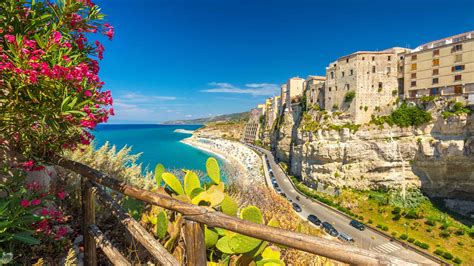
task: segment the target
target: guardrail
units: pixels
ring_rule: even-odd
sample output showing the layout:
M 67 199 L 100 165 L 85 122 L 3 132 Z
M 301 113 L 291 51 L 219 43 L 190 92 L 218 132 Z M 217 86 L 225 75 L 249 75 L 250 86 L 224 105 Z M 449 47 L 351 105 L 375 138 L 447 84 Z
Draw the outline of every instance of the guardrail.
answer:
M 82 187 L 83 199 L 83 225 L 82 229 L 85 236 L 85 265 L 97 265 L 96 247 L 100 248 L 115 265 L 129 265 L 125 258 L 115 249 L 105 237 L 95 223 L 94 202 L 95 197 L 112 211 L 112 213 L 131 234 L 137 240 L 163 265 L 178 265 L 177 261 L 172 257 L 170 253 L 128 214 L 109 196 L 101 186 L 118 192 L 141 201 L 181 213 L 184 218 L 186 257 L 187 265 L 206 265 L 207 261 L 204 237 L 204 225 L 220 228 L 288 247 L 300 250 L 350 264 L 363 265 L 416 265 L 416 263 L 385 254 L 363 249 L 353 246 L 334 242 L 326 239 L 250 222 L 199 206 L 194 205 L 180 201 L 166 194 L 162 194 L 141 189 L 119 181 L 83 164 L 56 156 L 52 156 L 49 161 L 68 170 L 78 173 L 83 177 Z
M 376 233 L 393 241 L 398 243 L 404 247 L 409 249 L 421 255 L 439 263 L 441 265 L 451 265 L 451 264 L 443 260 L 412 245 L 408 243 L 402 241 L 390 235 L 371 226 L 364 223 L 367 228 Z M 326 208 L 330 210 L 338 213 L 349 219 L 353 219 L 355 218 L 335 208 L 313 198 L 308 197 L 301 191 L 297 187 L 293 182 L 293 180 L 287 176 L 287 177 L 290 182 L 292 186 L 299 194 L 312 201 L 321 205 Z M 281 167 L 279 164 L 277 164 L 281 171 L 287 175 L 285 171 Z

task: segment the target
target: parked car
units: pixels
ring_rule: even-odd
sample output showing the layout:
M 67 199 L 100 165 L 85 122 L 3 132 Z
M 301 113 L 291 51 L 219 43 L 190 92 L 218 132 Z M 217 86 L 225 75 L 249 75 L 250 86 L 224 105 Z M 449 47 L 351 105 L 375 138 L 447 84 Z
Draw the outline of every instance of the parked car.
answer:
M 340 232 L 338 238 L 339 239 L 346 242 L 354 242 L 354 239 L 349 235 L 343 232 Z
M 364 223 L 363 225 L 361 222 L 354 220 L 353 219 L 350 223 L 350 225 L 356 228 L 361 231 L 364 231 L 365 229 Z
M 328 222 L 324 222 L 323 221 L 322 226 L 325 232 L 331 235 L 332 236 L 337 237 L 339 234 L 337 230 L 329 223 Z
M 317 226 L 320 226 L 321 224 L 321 220 L 316 216 L 312 214 L 310 214 L 307 219 L 311 222 Z
M 281 192 L 280 195 L 286 198 L 286 194 L 283 192 Z
M 301 212 L 302 210 L 300 206 L 298 204 L 294 203 L 292 205 L 294 210 L 297 212 Z
M 282 193 L 281 189 L 278 187 L 275 188 L 275 189 L 277 193 Z

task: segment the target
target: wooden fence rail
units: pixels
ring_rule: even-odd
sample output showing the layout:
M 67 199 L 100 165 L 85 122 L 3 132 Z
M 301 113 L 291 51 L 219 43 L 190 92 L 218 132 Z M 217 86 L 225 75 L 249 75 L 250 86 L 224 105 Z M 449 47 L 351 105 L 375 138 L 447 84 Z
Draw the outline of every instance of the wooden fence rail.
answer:
M 167 195 L 140 189 L 122 182 L 85 165 L 57 156 L 51 156 L 50 162 L 75 172 L 88 179 L 92 182 L 83 182 L 83 186 L 86 190 L 83 205 L 86 209 L 94 207 L 91 198 L 96 194 L 102 203 L 106 204 L 135 238 L 146 247 L 157 244 L 147 237 L 140 240 L 137 232 L 143 233 L 144 228 L 138 230 L 133 218 L 126 214 L 115 201 L 95 184 L 103 186 L 139 200 L 184 214 L 185 222 L 185 243 L 188 265 L 206 265 L 206 259 L 203 229 L 203 225 L 221 228 L 245 235 L 325 257 L 350 264 L 361 265 L 417 265 L 417 263 L 385 254 L 359 248 L 351 245 L 338 243 L 330 240 L 246 221 L 198 206 L 180 201 Z M 154 252 L 147 248 L 162 264 L 171 265 L 179 264 L 166 250 L 159 248 Z M 93 262 L 96 258 L 91 258 L 95 252 L 87 249 L 95 247 L 95 241 L 93 243 L 86 245 L 85 259 Z M 84 211 L 85 224 L 89 226 L 95 225 L 94 215 L 88 211 Z M 89 243 L 86 236 L 85 244 Z

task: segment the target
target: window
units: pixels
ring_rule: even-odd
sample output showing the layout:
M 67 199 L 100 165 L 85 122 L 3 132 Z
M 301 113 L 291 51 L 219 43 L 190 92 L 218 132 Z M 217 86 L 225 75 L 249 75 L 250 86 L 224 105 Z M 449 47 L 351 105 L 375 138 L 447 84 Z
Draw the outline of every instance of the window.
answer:
M 440 88 L 431 88 L 430 91 L 430 96 L 433 96 L 440 95 Z
M 345 75 L 344 71 L 341 72 L 341 77 L 344 77 Z
M 346 89 L 349 90 L 350 88 L 350 84 L 346 84 Z
M 454 80 L 455 81 L 461 81 L 462 79 L 462 75 L 455 75 Z
M 334 79 L 334 72 L 330 72 L 330 75 L 331 79 Z
M 388 61 L 391 61 L 391 56 L 388 56 L 387 60 L 388 58 Z
M 437 78 L 433 78 L 432 80 L 432 84 L 438 84 L 439 83 L 439 79 Z
M 417 73 L 411 73 L 411 79 L 415 79 L 417 77 Z
M 387 73 L 391 73 L 391 67 L 387 67 Z
M 346 63 L 349 63 L 349 58 L 347 58 L 346 61 Z
M 416 81 L 411 81 L 411 87 L 416 87 Z
M 462 44 L 458 44 L 454 46 L 453 47 L 451 51 L 452 52 L 462 51 Z
M 381 82 L 378 83 L 378 88 L 381 89 L 382 89 L 383 85 L 383 83 Z
M 331 87 L 328 87 L 329 92 L 331 92 Z
M 411 70 L 414 71 L 412 70 L 417 70 L 417 64 L 415 63 L 416 64 L 411 64 Z
M 372 56 L 372 61 L 375 61 L 375 56 Z
M 410 92 L 410 96 L 411 98 L 415 98 L 417 94 L 417 91 L 415 90 L 411 91 Z
M 465 69 L 465 65 L 457 65 L 452 67 L 452 72 L 459 71 L 461 71 Z
M 365 60 L 365 57 L 362 57 L 362 60 Z
M 441 53 L 440 52 L 437 48 L 437 50 L 433 50 L 433 56 L 437 56 Z
M 454 88 L 454 93 L 457 94 L 462 94 L 462 86 L 460 85 L 455 85 Z
M 411 60 L 417 60 L 417 55 L 416 54 L 411 56 Z
M 350 73 L 351 77 L 353 74 L 353 70 L 351 68 Z
M 461 62 L 462 60 L 462 54 L 456 54 L 455 57 L 454 61 L 457 62 Z
M 439 73 L 439 69 L 433 69 L 432 74 L 433 75 L 438 75 Z
M 432 65 L 435 66 L 439 66 L 439 59 L 433 59 L 432 61 Z
M 374 66 L 372 66 L 372 73 L 375 73 L 376 71 L 376 67 Z

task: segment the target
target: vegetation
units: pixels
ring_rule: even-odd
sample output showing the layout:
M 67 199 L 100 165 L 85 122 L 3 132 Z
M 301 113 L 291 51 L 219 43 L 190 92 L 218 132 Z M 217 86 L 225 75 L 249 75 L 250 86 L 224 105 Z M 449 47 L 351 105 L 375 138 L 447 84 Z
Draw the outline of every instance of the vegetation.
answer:
M 98 77 L 99 65 L 97 59 L 103 59 L 104 46 L 98 41 L 93 42 L 86 39 L 93 37 L 93 33 L 104 33 L 110 40 L 113 36 L 113 27 L 102 21 L 104 17 L 99 8 L 88 1 L 73 1 L 61 0 L 55 1 L 9 0 L 0 2 L 0 81 L 0 112 L 2 116 L 0 127 L 0 139 L 8 142 L 11 147 L 29 158 L 41 157 L 51 152 L 60 152 L 65 149 L 73 149 L 79 144 L 89 144 L 92 136 L 87 130 L 93 128 L 99 123 L 106 122 L 109 116 L 114 114 L 113 109 L 108 107 L 112 104 L 111 91 L 102 91 L 103 83 Z
M 306 112 L 304 112 L 303 115 L 302 123 L 302 127 L 303 131 L 310 132 L 315 132 L 321 128 L 321 126 L 319 122 L 314 120 L 310 114 Z
M 396 125 L 400 127 L 419 126 L 429 122 L 433 119 L 430 113 L 416 106 L 411 106 L 403 102 L 400 107 L 395 110 L 388 116 L 374 116 L 373 114 L 370 123 L 380 126 L 383 126 L 385 123 L 391 126 Z
M 348 91 L 345 95 L 344 98 L 344 102 L 347 103 L 351 103 L 355 97 L 356 96 L 356 92 L 354 90 L 350 90 L 352 91 Z
M 451 103 L 442 113 L 443 118 L 446 119 L 453 116 L 459 116 L 465 114 L 469 115 L 471 112 L 471 110 L 470 109 L 465 107 L 463 103 L 459 102 L 453 102 L 455 103 Z

